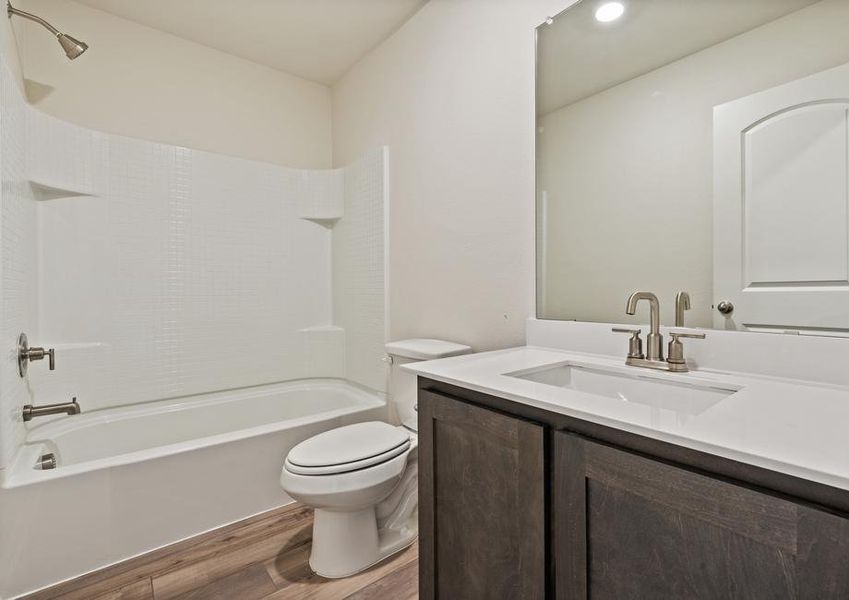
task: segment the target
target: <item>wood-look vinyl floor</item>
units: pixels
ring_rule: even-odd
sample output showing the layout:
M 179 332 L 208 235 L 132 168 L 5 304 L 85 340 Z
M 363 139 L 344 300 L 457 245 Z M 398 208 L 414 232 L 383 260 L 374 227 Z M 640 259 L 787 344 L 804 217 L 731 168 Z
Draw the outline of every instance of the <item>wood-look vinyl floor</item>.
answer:
M 308 565 L 313 511 L 296 503 L 172 545 L 27 596 L 26 600 L 355 600 L 409 600 L 418 598 L 418 548 L 416 544 L 367 570 L 352 577 L 333 580 L 322 578 L 311 571 Z

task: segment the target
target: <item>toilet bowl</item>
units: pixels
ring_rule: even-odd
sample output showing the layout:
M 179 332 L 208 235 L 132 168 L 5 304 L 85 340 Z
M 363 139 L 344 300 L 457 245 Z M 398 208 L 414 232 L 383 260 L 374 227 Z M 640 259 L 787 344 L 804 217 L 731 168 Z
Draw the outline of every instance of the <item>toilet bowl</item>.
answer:
M 390 403 L 402 425 L 396 426 L 376 421 L 343 426 L 314 436 L 295 446 L 286 457 L 280 479 L 281 487 L 294 499 L 315 509 L 310 566 L 315 573 L 328 578 L 341 578 L 357 573 L 410 545 L 417 537 L 418 523 L 417 473 L 418 469 L 416 402 L 416 376 L 398 369 L 401 364 L 468 353 L 471 349 L 467 346 L 437 340 L 415 339 L 387 344 L 386 349 L 391 358 Z

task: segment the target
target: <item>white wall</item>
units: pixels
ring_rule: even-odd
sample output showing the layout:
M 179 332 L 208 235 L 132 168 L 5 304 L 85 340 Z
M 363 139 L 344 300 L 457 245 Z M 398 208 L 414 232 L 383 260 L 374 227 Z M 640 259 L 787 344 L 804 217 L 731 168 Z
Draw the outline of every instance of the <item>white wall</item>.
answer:
M 677 290 L 688 290 L 694 307 L 686 316 L 688 326 L 711 327 L 713 295 L 713 271 L 712 110 L 714 106 L 849 61 L 846 33 L 849 22 L 849 4 L 844 0 L 825 0 L 819 3 L 539 118 L 539 145 L 540 191 L 548 193 L 547 275 L 544 317 L 605 322 L 642 322 L 645 313 L 630 317 L 623 314 L 628 295 L 637 288 L 655 291 L 661 298 L 663 323 L 674 323 L 673 301 Z
M 274 163 L 290 167 L 319 168 L 331 167 L 330 92 L 328 88 L 96 10 L 69 0 L 20 0 L 15 6 L 42 16 L 64 31 L 90 44 L 87 53 L 70 62 L 47 31 L 36 24 L 17 17 L 13 20 L 29 99 L 36 107 L 59 118 L 97 130 Z
M 533 313 L 534 235 L 534 27 L 572 2 L 567 0 L 431 0 L 400 30 L 351 69 L 333 88 L 334 163 L 345 164 L 369 148 L 386 144 L 390 148 L 389 283 L 390 339 L 424 336 L 467 342 L 479 350 L 524 343 L 524 319 Z

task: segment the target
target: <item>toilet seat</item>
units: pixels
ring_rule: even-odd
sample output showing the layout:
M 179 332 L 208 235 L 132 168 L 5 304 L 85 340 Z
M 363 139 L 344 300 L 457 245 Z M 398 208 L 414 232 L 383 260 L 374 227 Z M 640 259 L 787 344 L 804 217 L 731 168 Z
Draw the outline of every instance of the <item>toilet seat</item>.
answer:
M 406 431 L 383 422 L 365 422 L 334 429 L 313 437 L 295 446 L 289 453 L 285 461 L 285 469 L 293 474 L 312 476 L 343 474 L 383 464 L 407 452 L 411 446 L 410 436 Z
M 342 463 L 338 464 L 313 467 L 296 464 L 287 458 L 285 464 L 285 468 L 291 472 L 302 475 L 329 475 L 346 473 L 363 469 L 384 463 L 406 452 L 410 447 L 411 443 L 409 439 L 400 445 L 386 452 L 361 460 Z

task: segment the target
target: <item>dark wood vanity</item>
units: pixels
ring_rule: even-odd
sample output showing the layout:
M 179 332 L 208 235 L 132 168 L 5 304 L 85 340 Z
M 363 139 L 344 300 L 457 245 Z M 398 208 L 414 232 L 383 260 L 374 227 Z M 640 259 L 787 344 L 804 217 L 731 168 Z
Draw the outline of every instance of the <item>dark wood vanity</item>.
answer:
M 420 595 L 422 599 L 611 599 L 840 599 L 849 598 L 849 492 L 776 472 L 421 377 L 419 381 L 420 535 Z

